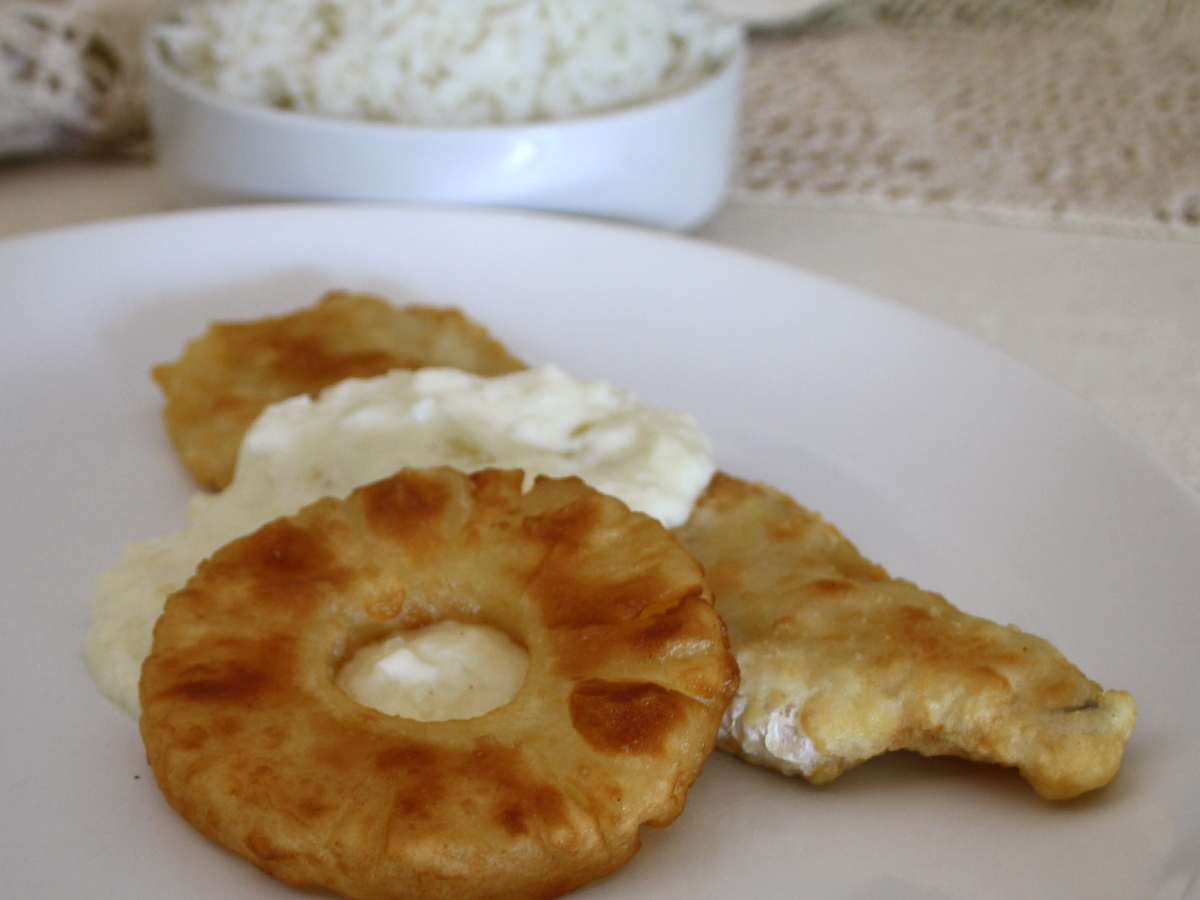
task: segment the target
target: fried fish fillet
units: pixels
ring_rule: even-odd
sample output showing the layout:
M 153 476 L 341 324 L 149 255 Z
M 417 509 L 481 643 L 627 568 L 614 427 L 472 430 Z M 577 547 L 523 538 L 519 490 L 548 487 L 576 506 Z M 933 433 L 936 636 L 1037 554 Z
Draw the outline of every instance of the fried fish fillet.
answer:
M 285 316 L 254 321 L 214 323 L 203 336 L 190 342 L 179 360 L 153 368 L 152 375 L 165 394 L 164 422 L 177 455 L 198 483 L 209 489 L 223 489 L 231 481 L 241 440 L 246 430 L 267 405 L 301 394 L 312 394 L 349 377 L 374 377 L 393 369 L 447 366 L 486 376 L 505 374 L 526 368 L 482 327 L 454 309 L 413 306 L 397 308 L 374 296 L 333 291 L 312 307 Z
M 928 755 L 953 755 L 1016 767 L 1040 795 L 1052 799 L 1066 799 L 1109 783 L 1117 771 L 1136 718 L 1133 698 L 1126 692 L 1101 690 L 1045 640 L 959 611 L 942 597 L 889 575 L 867 559 L 835 528 L 778 491 L 718 473 L 677 536 L 704 567 L 741 671 L 741 686 L 722 723 L 719 746 L 751 762 L 823 783 L 873 756 L 904 748 Z

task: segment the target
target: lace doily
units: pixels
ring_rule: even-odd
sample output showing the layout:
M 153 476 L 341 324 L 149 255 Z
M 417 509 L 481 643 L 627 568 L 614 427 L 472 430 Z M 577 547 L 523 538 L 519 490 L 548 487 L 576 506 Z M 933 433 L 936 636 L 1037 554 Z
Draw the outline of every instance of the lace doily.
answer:
M 128 140 L 144 128 L 144 108 L 137 43 L 146 9 L 130 2 L 107 6 L 96 0 L 0 0 L 0 157 L 52 150 L 106 147 Z
M 1200 0 L 849 0 L 808 20 L 791 32 L 756 36 L 747 73 L 739 163 L 733 190 L 741 196 L 774 202 L 929 212 L 1033 224 L 1055 224 L 1140 233 L 1200 236 Z

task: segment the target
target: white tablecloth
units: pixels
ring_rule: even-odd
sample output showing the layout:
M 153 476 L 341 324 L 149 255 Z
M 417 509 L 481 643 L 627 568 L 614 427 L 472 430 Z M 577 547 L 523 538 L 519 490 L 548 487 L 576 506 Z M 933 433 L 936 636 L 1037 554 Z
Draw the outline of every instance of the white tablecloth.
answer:
M 730 202 L 699 232 L 700 237 L 770 257 L 858 286 L 939 318 L 1012 355 L 1091 403 L 1114 427 L 1129 434 L 1195 488 L 1200 488 L 1200 244 L 1187 240 L 1135 238 L 961 222 L 934 218 L 776 206 L 743 199 Z M 169 204 L 153 163 L 136 161 L 13 163 L 0 167 L 0 238 L 41 229 L 169 209 Z

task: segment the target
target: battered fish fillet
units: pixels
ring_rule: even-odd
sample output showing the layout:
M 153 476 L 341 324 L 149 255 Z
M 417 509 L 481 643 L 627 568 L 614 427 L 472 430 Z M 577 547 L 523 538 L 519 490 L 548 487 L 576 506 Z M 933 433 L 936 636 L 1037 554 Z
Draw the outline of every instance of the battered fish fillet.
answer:
M 214 323 L 203 336 L 189 343 L 179 361 L 155 367 L 151 373 L 165 394 L 164 421 L 177 455 L 198 483 L 209 489 L 221 489 L 230 484 L 243 434 L 267 405 L 301 394 L 313 394 L 348 377 L 374 377 L 396 368 L 453 367 L 479 375 L 501 375 L 526 368 L 480 326 L 457 310 L 417 306 L 397 308 L 374 296 L 333 291 L 313 307 L 280 317 L 255 321 Z
M 1136 718 L 1133 698 L 1124 691 L 1103 691 L 1043 639 L 960 612 L 942 597 L 887 575 L 883 568 L 867 560 L 835 528 L 778 491 L 718 473 L 677 536 L 704 567 L 741 672 L 741 686 L 722 723 L 719 747 L 754 763 L 823 783 L 875 755 L 904 748 L 928 755 L 953 755 L 1016 767 L 1042 797 L 1062 800 L 1102 786 L 1115 776 Z

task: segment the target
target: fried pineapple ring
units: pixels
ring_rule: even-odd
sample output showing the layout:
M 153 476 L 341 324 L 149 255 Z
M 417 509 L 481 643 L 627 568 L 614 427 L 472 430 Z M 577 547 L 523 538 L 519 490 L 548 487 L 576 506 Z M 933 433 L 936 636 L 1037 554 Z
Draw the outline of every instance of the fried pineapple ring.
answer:
M 572 479 L 540 479 L 522 494 L 522 472 L 490 470 L 471 476 L 446 468 L 408 471 L 357 490 L 345 501 L 326 499 L 219 549 L 167 603 L 140 681 L 141 729 L 151 767 L 168 802 L 201 832 L 293 886 L 326 886 L 348 897 L 554 897 L 617 869 L 637 851 L 639 824 L 666 825 L 676 817 L 715 740 L 722 713 L 736 690 L 737 671 L 698 565 L 658 523 Z M 476 718 L 428 723 L 390 716 L 360 705 L 335 686 L 335 669 L 359 647 L 383 634 L 449 618 L 501 627 L 528 648 L 529 674 L 512 702 Z
M 863 558 L 837 530 L 778 491 L 718 474 L 677 536 L 705 567 L 718 611 L 726 623 L 741 673 L 741 687 L 723 722 L 719 746 L 752 762 L 822 783 L 869 758 L 890 750 L 911 749 L 926 755 L 954 755 L 1016 767 L 1040 795 L 1053 799 L 1069 798 L 1106 784 L 1116 773 L 1136 718 L 1132 697 L 1123 691 L 1105 691 L 1086 678 L 1045 640 L 962 613 L 939 596 L 888 576 L 883 569 Z
M 243 434 L 267 405 L 301 394 L 313 394 L 348 377 L 374 377 L 396 368 L 451 367 L 486 376 L 510 373 L 525 368 L 481 327 L 456 310 L 417 306 L 397 308 L 374 296 L 336 292 L 328 294 L 314 307 L 276 318 L 213 324 L 203 336 L 189 343 L 179 361 L 155 367 L 151 373 L 165 394 L 164 422 L 177 455 L 198 483 L 209 489 L 224 489 L 231 480 Z

